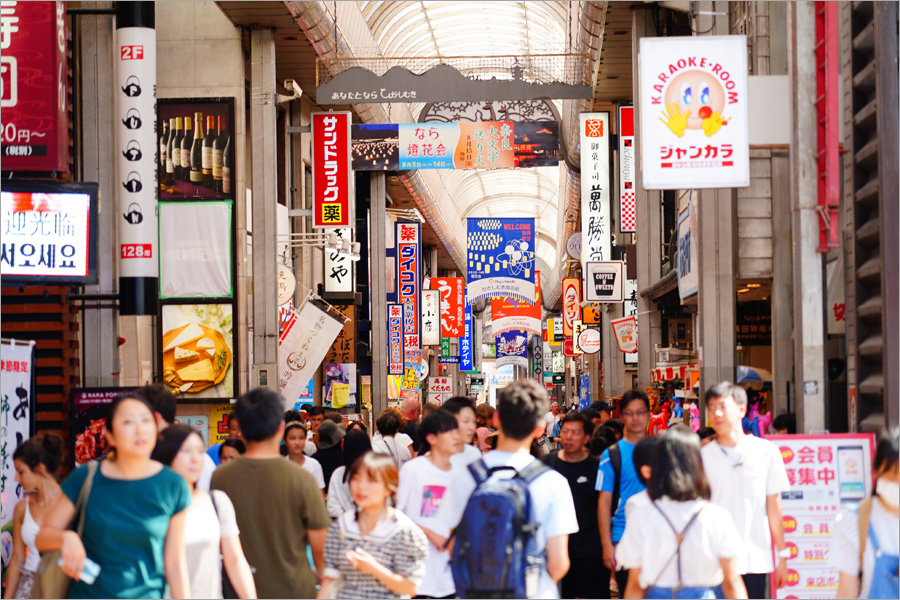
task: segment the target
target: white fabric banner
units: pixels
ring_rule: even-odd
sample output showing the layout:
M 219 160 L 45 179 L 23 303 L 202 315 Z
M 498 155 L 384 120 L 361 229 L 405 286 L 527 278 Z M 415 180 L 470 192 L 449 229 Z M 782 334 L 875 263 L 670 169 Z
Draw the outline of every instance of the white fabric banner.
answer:
M 12 344 L 4 341 L 0 347 L 0 399 L 0 435 L 2 446 L 2 473 L 0 473 L 0 496 L 2 500 L 2 515 L 0 515 L 0 528 L 5 528 L 12 519 L 16 503 L 24 497 L 24 490 L 15 480 L 16 473 L 13 459 L 13 455 L 18 446 L 31 436 L 31 408 L 33 360 L 32 347 L 29 342 Z
M 213 297 L 229 297 L 233 296 L 231 233 L 232 202 L 219 200 L 207 202 L 162 202 L 159 207 L 160 233 L 160 298 Z
M 285 399 L 286 406 L 292 407 L 295 400 L 320 366 L 332 344 L 342 329 L 343 323 L 308 301 L 301 311 L 291 310 L 281 330 L 279 337 L 278 362 L 279 390 Z
M 610 196 L 610 176 L 609 161 L 610 143 L 609 112 L 580 113 L 581 169 L 581 222 L 582 244 L 581 261 L 583 268 L 588 261 L 608 261 L 611 257 Z

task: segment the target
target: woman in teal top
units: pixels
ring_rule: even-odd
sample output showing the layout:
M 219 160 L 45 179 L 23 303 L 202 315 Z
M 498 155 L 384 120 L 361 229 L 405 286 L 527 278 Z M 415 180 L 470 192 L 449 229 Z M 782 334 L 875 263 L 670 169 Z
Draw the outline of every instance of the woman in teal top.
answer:
M 83 538 L 67 528 L 75 515 L 75 504 L 87 474 L 86 464 L 73 472 L 62 485 L 63 494 L 57 499 L 36 540 L 40 551 L 61 550 L 64 572 L 75 579 L 70 591 L 70 598 L 163 598 L 167 582 L 172 598 L 189 598 L 189 586 L 183 538 L 185 511 L 190 502 L 190 492 L 183 478 L 168 468 L 150 459 L 157 437 L 157 428 L 152 409 L 146 399 L 138 394 L 131 393 L 117 397 L 111 405 L 106 421 L 107 439 L 112 450 L 109 457 L 102 461 L 94 479 L 86 505 Z M 76 579 L 82 571 L 85 556 L 97 563 L 101 570 L 95 582 L 89 585 Z

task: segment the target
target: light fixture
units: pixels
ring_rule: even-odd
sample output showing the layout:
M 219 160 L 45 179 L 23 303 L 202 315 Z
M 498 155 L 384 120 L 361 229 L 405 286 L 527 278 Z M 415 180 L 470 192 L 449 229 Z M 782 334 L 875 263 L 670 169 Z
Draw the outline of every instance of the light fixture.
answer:
M 737 291 L 738 294 L 742 294 L 747 292 L 750 290 L 747 288 L 743 288 L 738 290 Z
M 747 283 L 747 288 L 757 288 L 761 287 L 761 284 L 757 283 L 749 283 L 748 285 Z
M 335 252 L 340 250 L 340 242 L 336 233 L 332 232 L 327 234 L 327 236 L 324 247 L 325 251 L 331 252 Z

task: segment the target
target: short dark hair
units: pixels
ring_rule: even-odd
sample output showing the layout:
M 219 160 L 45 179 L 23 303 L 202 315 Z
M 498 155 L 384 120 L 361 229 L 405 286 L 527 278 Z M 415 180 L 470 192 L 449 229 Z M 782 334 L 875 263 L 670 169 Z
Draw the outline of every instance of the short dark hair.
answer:
M 295 421 L 302 422 L 303 420 L 302 414 L 298 410 L 292 409 L 288 409 L 284 414 L 283 419 L 286 424 Z
M 619 411 L 622 412 L 632 401 L 641 401 L 647 410 L 650 410 L 650 403 L 649 399 L 645 393 L 639 390 L 627 390 L 622 396 L 618 405 Z
M 787 430 L 788 434 L 796 434 L 796 415 L 793 413 L 784 413 L 775 418 L 771 426 L 776 430 L 783 429 Z
M 599 419 L 601 416 L 599 411 L 593 408 L 588 407 L 580 411 L 580 415 L 581 414 L 592 420 L 595 419 Z
M 234 411 L 239 421 L 244 439 L 250 442 L 259 442 L 275 436 L 283 419 L 283 411 L 284 401 L 282 395 L 270 388 L 256 388 L 246 393 L 237 401 Z
M 348 434 L 355 429 L 357 429 L 364 433 L 368 434 L 368 430 L 363 420 L 350 420 L 346 428 L 347 434 Z
M 633 460 L 635 471 L 640 482 L 647 488 L 649 481 L 645 479 L 641 472 L 641 466 L 651 466 L 653 449 L 658 445 L 661 439 L 660 437 L 647 435 L 642 438 L 635 446 L 633 453 Z
M 442 407 L 438 403 L 431 401 L 424 403 L 422 410 L 422 415 L 424 416 Z
M 161 463 L 167 466 L 171 466 L 174 460 L 187 438 L 192 434 L 201 435 L 194 428 L 184 424 L 174 424 L 164 429 L 160 433 L 153 451 L 151 455 L 152 459 Z
M 708 404 L 710 400 L 718 398 L 723 398 L 731 396 L 739 406 L 748 406 L 748 397 L 745 389 L 729 381 L 724 381 L 716 384 L 709 388 L 705 394 L 705 402 Z
M 527 439 L 535 430 L 549 409 L 549 400 L 546 390 L 531 379 L 519 379 L 505 387 L 499 396 L 497 409 L 499 413 L 500 427 L 504 435 L 512 439 L 519 441 Z
M 617 442 L 615 431 L 611 427 L 607 427 L 608 422 L 595 429 L 589 443 L 589 451 L 592 456 L 600 457 L 605 450 Z
M 392 408 L 388 408 L 383 411 L 376 420 L 375 424 L 378 431 L 384 436 L 390 436 L 395 434 L 401 429 L 402 421 L 398 411 Z
M 323 406 L 311 406 L 307 411 L 308 416 L 315 416 L 324 415 L 325 409 Z
M 610 412 L 614 411 L 613 406 L 604 401 L 598 400 L 591 403 L 590 408 L 599 412 Z
M 233 410 L 232 411 L 228 413 L 228 425 L 231 426 L 231 424 L 238 418 Z
M 342 415 L 339 411 L 331 409 L 332 410 L 327 410 L 323 413 L 325 419 L 329 419 L 337 424 L 343 424 L 343 419 Z
M 653 448 L 651 463 L 651 478 L 647 488 L 650 498 L 655 501 L 665 496 L 676 502 L 684 502 L 693 500 L 710 498 L 710 488 L 704 472 L 700 451 L 700 442 L 698 436 L 688 427 L 676 424 L 668 429 L 660 437 L 660 442 Z
M 716 430 L 710 427 L 705 427 L 700 429 L 697 433 L 701 441 L 705 439 L 716 435 Z
M 167 386 L 161 383 L 154 383 L 143 387 L 138 390 L 149 402 L 154 412 L 159 414 L 170 425 L 175 422 L 177 406 L 177 400 Z
M 243 441 L 237 438 L 228 437 L 220 445 L 218 450 L 218 454 L 220 461 L 223 454 L 223 450 L 225 447 L 229 447 L 233 448 L 238 451 L 239 454 L 244 454 L 246 451 L 246 447 Z
M 471 398 L 464 396 L 454 396 L 443 403 L 440 408 L 454 415 L 458 415 L 464 408 L 469 408 L 474 412 L 476 407 L 474 402 Z
M 39 464 L 43 464 L 48 475 L 54 476 L 60 465 L 63 441 L 61 437 L 51 432 L 34 436 L 17 446 L 13 453 L 13 460 L 21 460 L 30 470 L 35 471 Z
M 619 419 L 610 419 L 603 424 L 603 426 L 606 426 L 612 429 L 617 437 L 624 435 L 624 423 Z
M 435 435 L 451 431 L 458 429 L 458 422 L 454 414 L 444 409 L 439 409 L 428 414 L 416 427 L 416 434 L 421 445 L 418 453 L 423 454 L 431 450 L 427 437 L 430 433 Z
M 127 400 L 134 400 L 143 404 L 152 414 L 154 409 L 149 400 L 142 394 L 138 392 L 126 392 L 115 397 L 110 405 L 108 406 L 105 424 L 108 432 L 113 432 L 113 425 L 115 416 L 121 403 Z M 114 453 L 114 448 L 112 452 Z
M 366 453 L 372 450 L 370 439 L 365 431 L 357 430 L 352 430 L 347 432 L 343 439 L 342 456 L 345 469 L 342 480 L 346 483 L 349 479 L 351 467 L 357 459 Z
M 585 435 L 590 438 L 594 431 L 595 425 L 591 419 L 582 412 L 575 412 L 573 411 L 566 414 L 560 421 L 560 430 L 565 423 L 577 422 L 582 424 Z
M 900 429 L 896 428 L 882 431 L 877 442 L 875 456 L 873 464 L 873 471 L 877 475 L 889 470 L 898 464 L 898 449 Z
M 297 420 L 293 420 L 295 421 L 286 422 L 283 433 L 283 439 L 286 440 L 288 432 L 294 429 L 297 429 L 303 431 L 305 437 L 308 434 L 305 424 Z

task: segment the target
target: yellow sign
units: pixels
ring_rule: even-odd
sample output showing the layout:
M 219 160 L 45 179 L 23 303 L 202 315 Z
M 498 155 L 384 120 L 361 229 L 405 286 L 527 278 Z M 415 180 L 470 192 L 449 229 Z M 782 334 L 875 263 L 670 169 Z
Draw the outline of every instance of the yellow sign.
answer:
M 331 389 L 332 393 L 331 408 L 342 408 L 347 406 L 349 402 L 349 391 L 350 387 L 348 383 L 342 383 L 334 382 Z
M 209 440 L 210 445 L 220 444 L 229 437 L 228 416 L 232 411 L 235 406 L 229 403 L 223 404 L 214 404 L 209 406 L 209 423 L 210 427 Z

